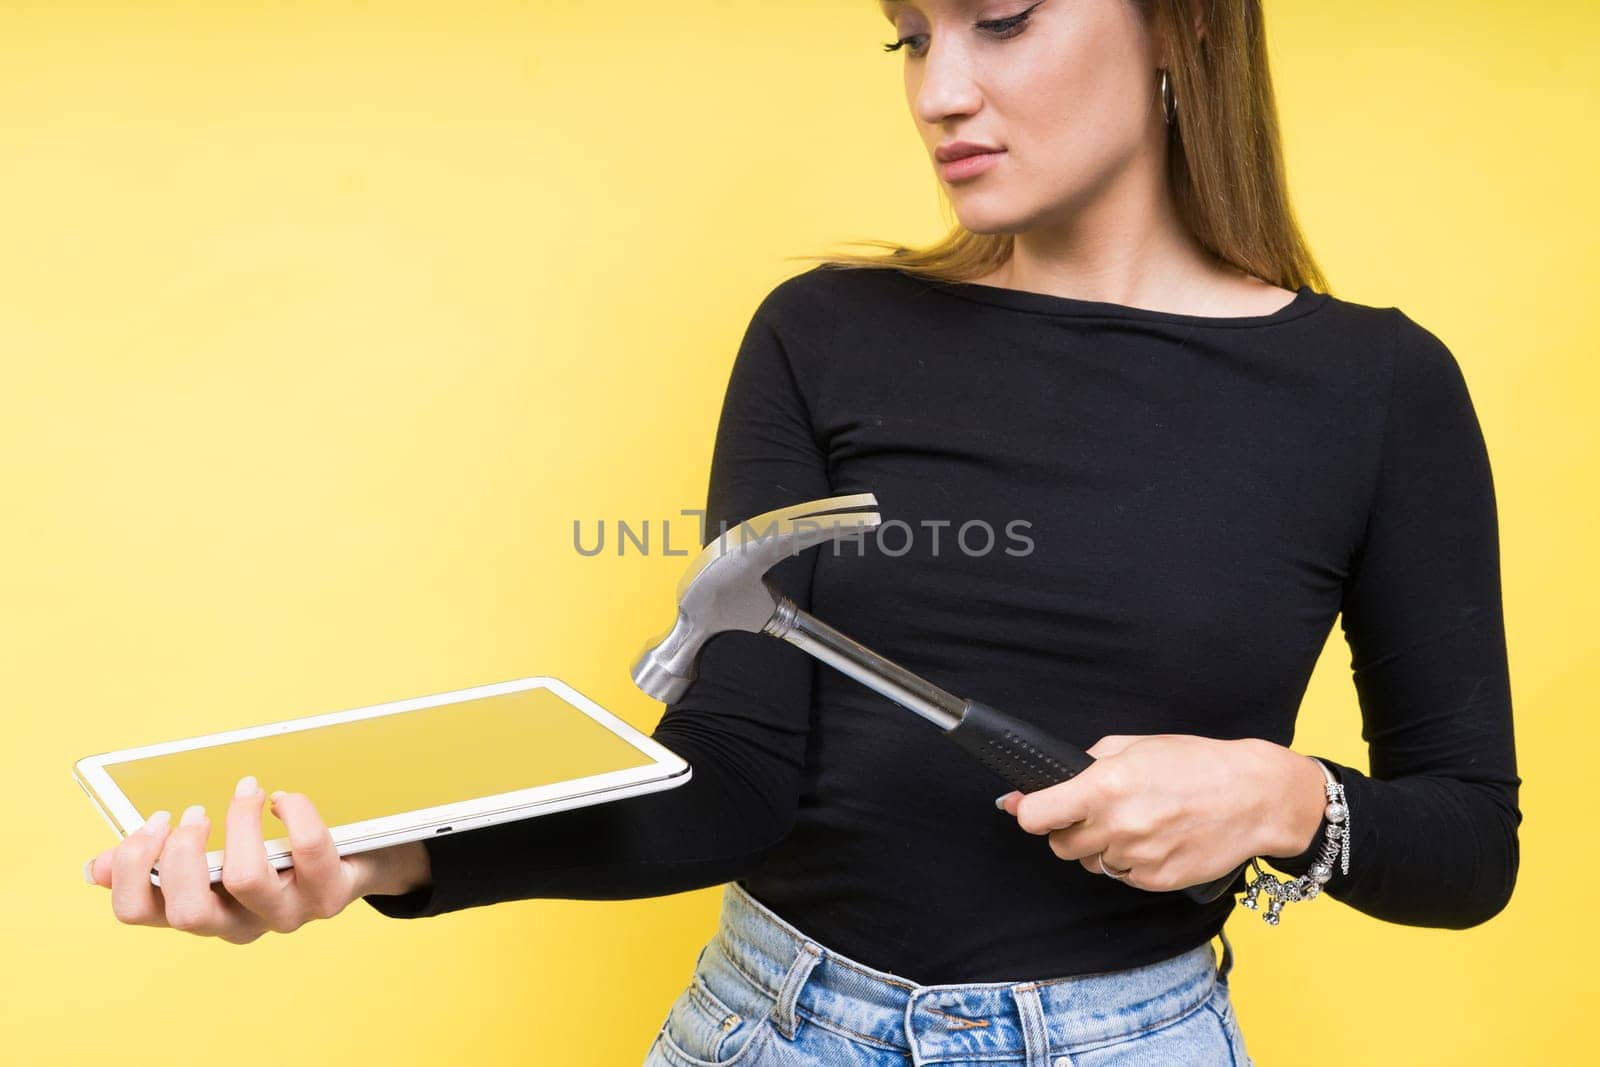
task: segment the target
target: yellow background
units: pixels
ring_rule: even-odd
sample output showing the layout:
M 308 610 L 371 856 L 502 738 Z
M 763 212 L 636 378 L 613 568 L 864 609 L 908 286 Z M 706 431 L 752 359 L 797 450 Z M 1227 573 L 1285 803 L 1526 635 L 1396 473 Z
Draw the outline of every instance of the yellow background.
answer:
M 526 901 L 402 924 L 357 905 L 337 919 L 247 946 L 119 924 L 78 867 L 114 838 L 68 777 L 72 760 L 95 751 L 542 673 L 556 674 L 647 731 L 661 712 L 626 676 L 633 652 L 668 623 L 681 557 L 579 557 L 571 523 L 662 521 L 699 506 L 729 360 L 759 298 L 803 265 L 783 258 L 866 236 L 925 241 L 944 230 L 934 179 L 907 112 L 887 26 L 869 0 L 471 3 L 12 3 L 0 6 L 0 301 L 4 725 L 0 764 L 7 835 L 0 1004 L 8 1061 L 18 1063 L 513 1063 L 637 1064 L 713 926 L 720 889 L 627 902 Z M 1600 52 L 1592 3 L 1269 3 L 1267 19 L 1296 207 L 1340 297 L 1403 309 L 1450 345 L 1465 370 L 1491 450 L 1501 511 L 1504 578 L 1525 812 L 1522 879 L 1507 911 L 1470 932 L 1402 928 L 1327 901 L 1292 907 L 1277 930 L 1238 910 L 1234 1000 L 1257 1063 L 1561 1064 L 1586 1058 L 1596 982 L 1594 700 L 1597 499 L 1595 129 Z M 1345 648 L 1335 628 L 1308 697 L 1295 747 L 1366 766 Z M 675 544 L 698 532 L 679 517 Z

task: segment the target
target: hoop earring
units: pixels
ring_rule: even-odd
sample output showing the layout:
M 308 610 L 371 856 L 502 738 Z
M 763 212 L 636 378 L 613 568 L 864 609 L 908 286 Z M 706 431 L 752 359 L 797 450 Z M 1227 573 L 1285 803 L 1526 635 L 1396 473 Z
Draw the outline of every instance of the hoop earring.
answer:
M 1161 76 L 1160 91 L 1164 116 L 1166 121 L 1169 126 L 1175 123 L 1177 107 L 1175 97 L 1166 68 L 1161 68 Z

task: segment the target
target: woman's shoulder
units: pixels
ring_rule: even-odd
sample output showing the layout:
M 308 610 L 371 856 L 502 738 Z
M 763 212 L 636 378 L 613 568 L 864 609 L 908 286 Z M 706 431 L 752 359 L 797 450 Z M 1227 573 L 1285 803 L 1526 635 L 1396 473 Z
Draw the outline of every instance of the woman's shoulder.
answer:
M 893 309 L 904 305 L 912 283 L 904 272 L 891 268 L 865 267 L 839 267 L 823 262 L 772 284 L 759 302 L 752 317 L 752 326 L 770 331 L 799 357 L 809 351 L 811 358 L 826 359 L 844 339 L 857 336 L 857 331 L 880 329 L 893 320 Z
M 1397 306 L 1329 297 L 1328 333 L 1345 338 L 1339 345 L 1344 367 L 1358 361 L 1376 409 L 1384 413 L 1383 424 L 1392 426 L 1397 420 L 1413 425 L 1432 425 L 1444 434 L 1450 426 L 1475 426 L 1476 413 L 1463 360 L 1457 357 L 1465 343 L 1453 345 L 1444 339 L 1448 335 L 1434 315 L 1414 313 Z
M 781 280 L 770 289 L 763 301 L 763 306 L 775 311 L 804 309 L 816 311 L 828 308 L 838 309 L 907 293 L 911 275 L 897 267 L 841 266 L 831 262 L 823 262 Z
M 1462 370 L 1454 350 L 1443 338 L 1437 323 L 1430 317 L 1436 328 L 1431 328 L 1397 305 L 1370 304 L 1329 296 L 1330 307 L 1346 322 L 1359 324 L 1364 334 L 1377 334 L 1370 349 L 1383 360 L 1392 382 L 1402 389 L 1407 381 L 1437 388 L 1450 388 L 1461 380 Z
M 1318 292 L 1317 296 L 1322 299 L 1335 318 L 1370 329 L 1385 331 L 1394 345 L 1410 348 L 1440 343 L 1438 337 L 1405 312 L 1402 308 L 1394 304 L 1370 303 L 1336 295 L 1328 292 Z
M 1398 305 L 1352 299 L 1325 292 L 1314 293 L 1321 304 L 1316 314 L 1305 316 L 1299 321 L 1305 341 L 1327 354 L 1329 367 L 1334 371 L 1365 371 L 1387 396 L 1408 386 L 1449 390 L 1456 387 L 1463 375 L 1455 353 L 1436 328 L 1431 328 Z

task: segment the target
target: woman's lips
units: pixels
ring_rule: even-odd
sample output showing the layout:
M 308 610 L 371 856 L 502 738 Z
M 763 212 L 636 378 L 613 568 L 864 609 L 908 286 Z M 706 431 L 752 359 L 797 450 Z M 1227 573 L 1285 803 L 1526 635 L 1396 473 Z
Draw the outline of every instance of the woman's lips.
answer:
M 948 182 L 962 181 L 983 173 L 998 163 L 1006 150 L 1002 149 L 968 156 L 950 162 L 938 164 L 940 178 Z

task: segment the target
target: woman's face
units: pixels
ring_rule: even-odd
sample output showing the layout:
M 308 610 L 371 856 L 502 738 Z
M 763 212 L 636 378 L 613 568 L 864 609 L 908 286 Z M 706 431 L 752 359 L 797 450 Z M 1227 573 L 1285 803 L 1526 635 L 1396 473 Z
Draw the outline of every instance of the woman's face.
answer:
M 976 233 L 1012 233 L 1054 220 L 1074 218 L 1138 162 L 1149 165 L 1164 143 L 1164 121 L 1160 107 L 1157 51 L 1136 6 L 1128 0 L 877 0 L 900 43 L 908 103 L 931 158 L 941 146 L 962 140 L 1003 150 L 953 168 L 935 159 L 934 166 L 963 227 Z

